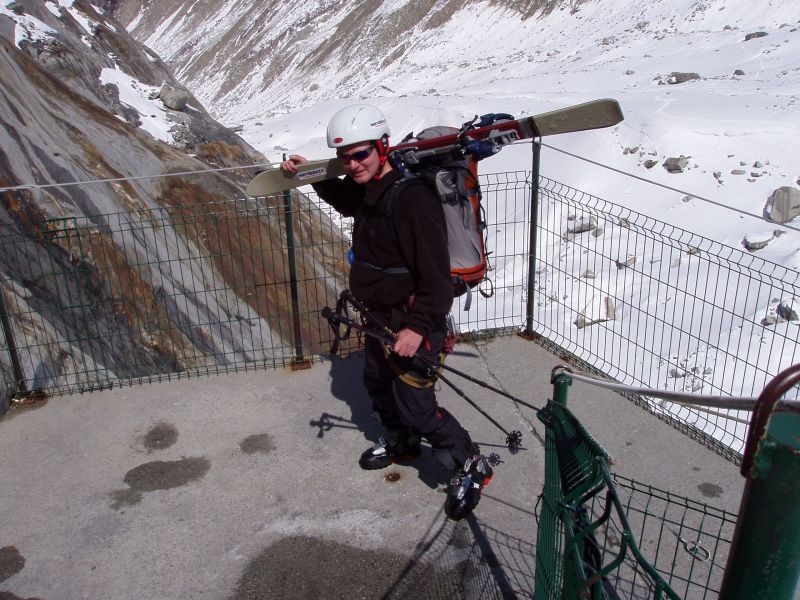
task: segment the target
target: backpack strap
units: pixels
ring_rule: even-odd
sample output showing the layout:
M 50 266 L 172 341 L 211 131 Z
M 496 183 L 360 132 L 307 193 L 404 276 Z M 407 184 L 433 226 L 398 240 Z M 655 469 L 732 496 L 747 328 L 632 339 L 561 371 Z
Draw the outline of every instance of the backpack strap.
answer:
M 379 200 L 376 206 L 373 210 L 380 213 L 383 217 L 386 228 L 394 241 L 397 242 L 397 236 L 393 216 L 393 210 L 394 204 L 402 188 L 412 182 L 419 179 L 414 175 L 406 174 L 400 179 L 392 184 Z M 354 257 L 352 261 L 352 264 L 389 274 L 405 274 L 410 273 L 409 269 L 405 266 L 399 267 L 381 267 L 367 261 Z

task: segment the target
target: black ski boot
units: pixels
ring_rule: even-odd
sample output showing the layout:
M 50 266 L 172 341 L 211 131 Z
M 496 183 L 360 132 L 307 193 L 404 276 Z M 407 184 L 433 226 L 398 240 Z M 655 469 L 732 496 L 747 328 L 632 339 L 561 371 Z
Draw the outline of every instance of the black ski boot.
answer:
M 445 513 L 451 519 L 457 521 L 462 519 L 470 514 L 479 502 L 483 488 L 489 484 L 493 475 L 493 471 L 484 456 L 476 454 L 465 461 L 464 465 L 456 470 L 447 487 L 447 498 L 445 502 Z
M 387 441 L 385 437 L 380 437 L 377 443 L 372 447 L 364 452 L 359 459 L 359 464 L 362 469 L 369 470 L 383 469 L 396 462 L 413 460 L 421 455 L 421 441 L 419 436 L 410 435 L 403 437 L 395 437 L 393 441 Z

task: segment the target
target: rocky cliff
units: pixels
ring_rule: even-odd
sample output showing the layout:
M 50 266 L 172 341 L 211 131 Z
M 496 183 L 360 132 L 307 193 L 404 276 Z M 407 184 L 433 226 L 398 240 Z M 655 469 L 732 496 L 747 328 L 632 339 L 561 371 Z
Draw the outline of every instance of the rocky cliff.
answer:
M 16 365 L 7 352 L 0 353 L 7 386 L 21 374 L 28 389 L 68 385 L 81 390 L 107 380 L 278 359 L 292 346 L 288 325 L 289 289 L 284 285 L 286 264 L 285 224 L 279 207 L 243 198 L 243 187 L 256 170 L 242 167 L 264 163 L 263 157 L 231 131 L 214 120 L 153 52 L 134 40 L 110 13 L 85 1 L 62 0 L 39 2 L 3 2 L 0 6 L 0 239 L 0 290 L 5 307 L 4 328 L 18 349 Z M 323 245 L 339 239 L 324 215 L 300 214 L 297 225 L 305 236 Z M 298 257 L 298 272 L 327 276 L 342 265 L 322 263 L 318 252 Z M 302 291 L 301 303 L 331 291 L 313 282 Z M 319 325 L 304 323 L 306 333 Z

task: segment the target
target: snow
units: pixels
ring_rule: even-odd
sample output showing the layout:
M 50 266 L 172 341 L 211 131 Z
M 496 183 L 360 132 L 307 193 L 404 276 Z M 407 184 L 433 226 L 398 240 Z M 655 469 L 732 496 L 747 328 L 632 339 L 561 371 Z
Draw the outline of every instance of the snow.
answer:
M 51 28 L 35 17 L 26 14 L 18 15 L 7 7 L 13 3 L 6 0 L 0 7 L 0 15 L 5 15 L 15 22 L 15 44 L 18 46 L 24 42 L 31 42 L 53 38 L 56 34 L 55 30 Z
M 174 143 L 174 139 L 169 129 L 174 125 L 167 118 L 168 113 L 163 104 L 154 97 L 159 91 L 158 87 L 147 85 L 118 69 L 104 68 L 100 75 L 100 83 L 114 85 L 118 88 L 120 101 L 125 104 L 137 110 L 141 123 L 140 127 L 157 139 L 169 143 Z
M 208 79 L 208 88 L 192 88 L 222 122 L 243 123 L 245 139 L 277 163 L 285 151 L 319 159 L 332 155 L 325 143 L 325 127 L 332 113 L 351 102 L 370 101 L 387 114 L 395 139 L 434 124 L 459 125 L 479 113 L 508 112 L 521 117 L 607 96 L 620 101 L 626 120 L 614 128 L 545 138 L 540 172 L 548 178 L 744 252 L 743 243 L 770 242 L 747 256 L 770 272 L 779 264 L 796 273 L 800 267 L 800 219 L 784 226 L 761 219 L 767 198 L 780 186 L 800 187 L 800 11 L 796 3 L 765 0 L 674 0 L 668 3 L 588 2 L 538 18 L 521 19 L 515 12 L 487 3 L 469 4 L 435 30 L 416 30 L 395 45 L 408 44 L 400 57 L 379 70 L 361 71 L 332 57 L 312 79 L 291 79 L 296 60 L 270 85 L 265 84 L 258 68 L 233 91 L 215 101 L 219 78 Z M 751 315 L 755 325 L 744 326 L 720 314 L 713 325 L 728 348 L 722 352 L 701 342 L 710 323 L 692 321 L 693 307 L 676 305 L 674 314 L 688 322 L 646 324 L 648 339 L 609 352 L 632 365 L 648 360 L 636 354 L 669 356 L 669 365 L 654 365 L 651 386 L 697 392 L 713 389 L 752 390 L 742 360 L 775 373 L 800 352 L 800 326 L 783 320 L 770 329 L 761 327 L 761 319 L 776 312 L 755 294 L 738 294 L 734 284 L 729 301 L 736 315 Z M 581 331 L 625 328 L 627 307 L 612 307 L 609 297 L 639 298 L 641 303 L 679 303 L 675 298 L 652 298 L 632 269 L 611 266 L 552 291 L 574 302 L 573 309 L 553 316 L 572 328 L 577 315 L 592 323 Z M 676 288 L 704 285 L 710 297 L 731 285 L 689 255 L 675 257 L 664 274 Z M 531 145 L 520 144 L 480 163 L 482 174 L 531 170 Z M 497 285 L 521 284 L 526 274 L 518 256 L 512 256 L 492 273 Z M 297 56 L 336 30 L 337 21 L 313 23 L 298 42 Z M 616 229 L 606 223 L 607 236 L 642 261 L 660 261 Z M 743 436 L 742 424 L 717 425 L 696 423 L 727 443 Z M 662 346 L 671 326 L 686 332 L 694 343 L 677 348 Z M 671 174 L 661 166 L 668 157 L 687 157 L 687 169 Z M 701 78 L 677 84 L 666 83 L 674 72 L 697 72 Z M 695 422 L 697 415 L 667 402 L 668 411 Z M 796 343 L 776 342 L 777 355 L 762 351 L 781 336 Z M 557 257 L 561 237 L 543 240 Z M 536 274 L 543 285 L 553 284 L 553 272 Z M 489 215 L 495 223 L 512 223 L 511 215 Z M 745 41 L 746 34 L 763 30 L 769 35 Z M 471 314 L 469 320 L 491 320 L 492 314 Z M 550 311 L 546 297 L 536 310 Z M 630 256 L 626 253 L 615 258 L 622 265 Z M 526 239 L 526 232 L 518 231 L 514 241 Z

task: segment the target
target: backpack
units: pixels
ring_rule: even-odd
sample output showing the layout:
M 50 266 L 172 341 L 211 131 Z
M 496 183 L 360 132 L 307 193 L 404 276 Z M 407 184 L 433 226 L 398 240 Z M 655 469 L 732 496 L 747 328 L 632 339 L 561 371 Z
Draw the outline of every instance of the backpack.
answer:
M 403 186 L 421 179 L 442 203 L 447 232 L 454 297 L 467 294 L 463 309 L 468 311 L 471 306 L 471 290 L 485 282 L 489 283 L 487 289 L 479 288 L 479 292 L 488 299 L 493 293 L 493 288 L 486 275 L 490 268 L 486 247 L 486 227 L 477 172 L 477 160 L 471 156 L 457 153 L 443 156 L 429 156 L 416 165 L 400 164 L 404 176 L 387 191 L 382 202 L 384 215 L 390 220 L 393 204 Z M 421 131 L 415 139 L 408 135 L 402 142 L 432 138 L 459 132 L 456 128 L 444 126 L 434 126 Z

